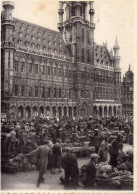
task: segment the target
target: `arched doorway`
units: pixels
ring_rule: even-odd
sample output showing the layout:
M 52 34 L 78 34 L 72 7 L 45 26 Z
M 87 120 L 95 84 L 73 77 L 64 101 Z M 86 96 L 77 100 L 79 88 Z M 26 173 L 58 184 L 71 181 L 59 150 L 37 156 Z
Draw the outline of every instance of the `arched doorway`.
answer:
M 25 116 L 27 119 L 31 118 L 31 109 L 28 105 L 25 110 Z
M 69 117 L 72 117 L 72 107 L 69 107 Z
M 114 106 L 113 109 L 114 116 L 116 117 L 116 106 Z
M 53 105 L 52 110 L 53 116 L 56 116 L 57 110 L 56 112 L 56 107 L 54 106 Z
M 112 116 L 112 108 L 113 107 L 109 106 L 109 116 Z
M 23 118 L 24 116 L 24 110 L 22 106 L 19 106 L 18 109 L 18 116 L 19 118 Z
M 73 110 L 74 114 L 74 117 L 77 117 L 77 107 L 76 106 L 73 108 L 74 112 Z
M 103 107 L 99 106 L 99 116 L 101 119 L 102 115 L 102 108 Z
M 44 114 L 44 107 L 42 106 L 40 106 L 39 111 L 40 116 L 43 116 Z
M 49 116 L 50 116 L 50 107 L 48 105 L 46 108 L 46 115 Z
M 63 107 L 64 116 L 67 116 L 67 107 Z
M 97 108 L 98 107 L 94 106 L 94 112 L 93 113 L 94 117 L 97 117 Z
M 59 105 L 58 109 L 58 113 L 59 119 L 62 115 L 62 109 Z
M 87 104 L 85 103 L 83 103 L 81 107 L 81 116 L 84 117 L 88 116 L 87 113 Z
M 107 106 L 105 106 L 104 109 L 104 116 L 107 117 Z
M 34 118 L 38 116 L 38 111 L 36 106 L 34 106 L 33 109 L 33 116 Z

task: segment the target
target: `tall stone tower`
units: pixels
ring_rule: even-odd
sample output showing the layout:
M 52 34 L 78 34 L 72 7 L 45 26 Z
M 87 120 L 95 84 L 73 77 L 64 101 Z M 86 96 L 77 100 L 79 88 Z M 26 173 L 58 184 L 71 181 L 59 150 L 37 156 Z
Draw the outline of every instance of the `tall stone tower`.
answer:
M 94 14 L 95 12 L 93 8 L 93 1 L 63 1 L 65 2 L 60 1 L 59 4 L 59 11 L 58 9 L 59 19 L 58 28 L 62 35 L 66 46 L 68 49 L 71 55 L 74 59 L 74 63 L 75 67 L 73 85 L 74 83 L 74 87 L 73 89 L 76 101 L 78 103 L 79 111 L 79 115 L 83 116 L 92 115 L 93 107 L 92 81 L 89 75 L 89 68 L 93 68 L 94 62 L 94 33 L 95 25 L 93 22 Z M 85 96 L 88 91 L 88 98 L 82 96 Z M 89 21 L 88 18 L 88 13 L 89 15 Z M 65 17 L 62 16 L 65 15 Z M 82 77 L 83 75 L 84 79 Z
M 13 92 L 13 65 L 14 51 L 15 51 L 13 39 L 14 23 L 12 15 L 12 12 L 14 8 L 14 3 L 9 1 L 5 1 L 4 3 L 3 1 L 3 11 L 1 16 L 2 32 L 2 49 L 1 72 L 1 83 L 2 105 L 5 103 L 5 106 L 7 106 L 9 97 L 11 97 Z M 3 101 L 4 98 L 5 102 Z
M 113 46 L 114 54 L 113 61 L 115 69 L 115 101 L 122 103 L 121 102 L 121 74 L 120 61 L 119 50 L 120 48 L 118 43 L 117 36 L 115 42 L 114 48 Z M 121 112 L 121 110 L 117 110 L 120 112 Z
M 93 59 L 94 33 L 95 25 L 93 22 L 94 12 L 93 5 L 93 1 L 88 1 L 90 2 L 84 1 L 63 1 L 65 2 L 60 1 L 59 4 L 59 11 L 58 9 L 59 17 L 58 29 L 61 32 L 64 39 L 64 41 L 68 48 L 71 54 L 74 58 L 76 62 L 81 62 L 91 64 L 93 64 Z M 64 21 L 63 20 L 63 16 L 64 12 L 63 5 L 65 8 L 65 13 L 66 17 Z M 89 11 L 90 21 L 88 21 L 88 13 Z

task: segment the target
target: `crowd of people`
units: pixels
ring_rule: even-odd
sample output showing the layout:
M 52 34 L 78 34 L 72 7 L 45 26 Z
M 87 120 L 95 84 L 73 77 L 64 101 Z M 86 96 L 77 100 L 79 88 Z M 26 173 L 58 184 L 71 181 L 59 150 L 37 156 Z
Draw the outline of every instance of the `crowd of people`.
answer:
M 67 188 L 71 185 L 71 188 L 77 187 L 79 172 L 77 158 L 74 153 L 63 153 L 62 147 L 63 143 L 71 142 L 72 143 L 81 141 L 81 137 L 85 136 L 89 140 L 89 144 L 93 145 L 95 148 L 95 153 L 91 154 L 90 158 L 90 162 L 86 165 L 85 174 L 83 178 L 83 183 L 86 187 L 93 186 L 95 182 L 96 176 L 96 169 L 95 167 L 97 160 L 104 162 L 109 161 L 113 168 L 117 166 L 117 159 L 119 152 L 123 147 L 122 136 L 123 132 L 127 142 L 128 140 L 128 136 L 133 133 L 133 121 L 125 121 L 125 119 L 121 117 L 117 118 L 112 117 L 110 118 L 101 118 L 99 119 L 90 117 L 86 118 L 73 118 L 65 117 L 58 119 L 54 118 L 36 118 L 28 122 L 24 121 L 10 121 L 2 120 L 1 125 L 1 130 L 2 158 L 6 158 L 9 159 L 14 157 L 21 153 L 26 157 L 27 157 L 30 162 L 34 163 L 39 171 L 39 175 L 37 183 L 37 188 L 44 180 L 43 176 L 46 172 L 48 168 L 53 175 L 55 172 L 55 168 L 59 168 L 58 169 L 60 173 L 64 168 L 64 174 L 65 178 L 60 179 Z M 110 140 L 110 136 L 106 135 L 106 134 L 110 134 L 116 129 L 119 133 L 116 137 Z M 105 131 L 105 135 L 100 138 L 100 134 Z M 94 138 L 94 142 L 92 141 Z M 33 162 L 30 160 L 34 160 Z

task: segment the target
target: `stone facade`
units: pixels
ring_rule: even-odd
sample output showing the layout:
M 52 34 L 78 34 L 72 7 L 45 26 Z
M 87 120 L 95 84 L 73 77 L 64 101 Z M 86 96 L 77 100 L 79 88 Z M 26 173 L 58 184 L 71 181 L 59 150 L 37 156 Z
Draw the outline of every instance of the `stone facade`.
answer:
M 129 64 L 129 68 L 127 72 L 126 71 L 124 78 L 123 76 L 122 87 L 122 107 L 123 115 L 126 117 L 133 117 L 133 102 L 134 86 L 134 75 L 132 71 L 130 70 L 130 66 Z
M 2 30 L 2 69 L 1 73 L 2 81 L 2 113 L 5 113 L 7 118 L 21 118 L 26 119 L 33 118 L 39 115 L 52 115 L 60 117 L 64 115 L 76 117 L 95 116 L 99 117 L 112 115 L 116 116 L 121 114 L 121 76 L 119 50 L 117 38 L 114 47 L 114 54 L 108 51 L 106 44 L 102 46 L 95 43 L 94 34 L 95 25 L 93 21 L 94 16 L 93 1 L 88 2 L 86 1 L 72 1 L 59 2 L 59 8 L 58 12 L 59 16 L 59 21 L 58 26 L 59 32 L 52 30 L 14 18 L 13 19 L 12 12 L 14 8 L 14 4 L 8 0 L 3 2 L 2 21 L 1 19 Z M 65 21 L 63 21 L 64 7 L 66 12 L 66 16 Z M 90 16 L 90 21 L 87 20 L 87 16 L 88 12 Z

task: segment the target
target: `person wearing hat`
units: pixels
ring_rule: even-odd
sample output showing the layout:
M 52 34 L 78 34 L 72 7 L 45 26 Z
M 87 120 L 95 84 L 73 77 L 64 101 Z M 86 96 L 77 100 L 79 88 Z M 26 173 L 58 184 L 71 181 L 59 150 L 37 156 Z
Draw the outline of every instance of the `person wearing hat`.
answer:
M 44 180 L 43 176 L 46 172 L 48 163 L 48 155 L 50 150 L 49 145 L 48 147 L 49 142 L 46 138 L 44 141 L 43 139 L 43 145 L 39 146 L 38 148 L 31 152 L 25 155 L 28 157 L 31 157 L 36 156 L 37 158 L 37 169 L 39 170 L 39 174 L 37 182 L 37 187 L 41 186 L 40 185 L 40 183 L 44 182 Z
M 82 180 L 84 186 L 87 188 L 93 187 L 95 185 L 96 179 L 96 168 L 95 166 L 98 159 L 98 154 L 94 153 L 90 155 L 90 160 L 88 164 L 86 166 L 85 173 L 83 178 L 83 182 Z
M 21 129 L 21 127 L 19 123 L 17 123 L 15 127 L 15 131 L 20 131 Z

